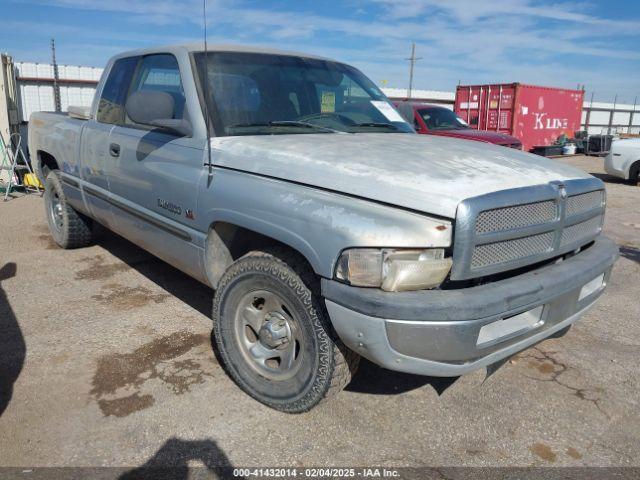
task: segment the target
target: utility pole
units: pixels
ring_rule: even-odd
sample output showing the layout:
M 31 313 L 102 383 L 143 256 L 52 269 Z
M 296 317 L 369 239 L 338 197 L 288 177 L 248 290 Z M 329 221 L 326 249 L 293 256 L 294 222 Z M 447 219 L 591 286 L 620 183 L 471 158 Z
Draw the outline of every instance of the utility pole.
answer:
M 413 79 L 414 71 L 414 66 L 417 61 L 423 58 L 421 57 L 416 57 L 415 54 L 415 43 L 412 43 L 412 50 L 411 57 L 404 60 L 406 60 L 410 62 L 410 69 L 409 86 L 407 96 L 410 99 L 412 96 Z
M 59 83 L 59 73 L 56 58 L 55 43 L 55 39 L 51 38 L 51 45 L 52 61 L 54 77 L 53 80 L 54 100 L 55 110 L 57 112 L 61 112 L 61 103 Z

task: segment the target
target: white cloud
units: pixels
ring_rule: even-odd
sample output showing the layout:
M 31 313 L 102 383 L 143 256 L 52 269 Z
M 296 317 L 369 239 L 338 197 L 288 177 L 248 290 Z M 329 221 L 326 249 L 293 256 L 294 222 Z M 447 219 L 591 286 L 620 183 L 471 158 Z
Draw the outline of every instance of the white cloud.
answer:
M 546 4 L 530 0 L 483 1 L 471 0 L 406 0 L 399 2 L 395 0 L 373 0 L 386 8 L 391 17 L 398 19 L 405 18 L 412 18 L 425 14 L 432 14 L 438 11 L 446 12 L 460 22 L 470 24 L 488 18 L 511 16 L 522 16 L 564 21 L 615 28 L 617 33 L 623 32 L 633 34 L 637 34 L 640 29 L 640 21 L 634 21 L 604 19 L 583 12 L 590 10 L 590 3 L 584 2 L 578 2 Z
M 591 14 L 591 5 L 581 1 L 544 4 L 537 0 L 484 1 L 476 0 L 375 0 L 374 4 L 363 0 L 347 0 L 354 14 L 347 18 L 311 11 L 292 11 L 286 7 L 258 8 L 255 2 L 233 2 L 226 0 L 207 0 L 209 31 L 228 43 L 253 43 L 306 51 L 356 63 L 381 81 L 380 75 L 400 86 L 406 86 L 407 58 L 411 42 L 416 42 L 419 55 L 424 58 L 418 64 L 416 83 L 419 87 L 437 88 L 458 80 L 469 81 L 535 81 L 551 84 L 601 83 L 607 75 L 630 91 L 638 88 L 626 72 L 640 73 L 640 51 L 625 46 L 624 39 L 640 38 L 640 21 L 632 19 L 605 19 Z M 201 36 L 202 0 L 49 0 L 45 5 L 119 13 L 135 25 L 125 36 L 118 30 L 114 43 L 136 42 L 144 44 L 176 42 L 170 32 L 193 30 L 193 39 Z M 88 32 L 92 39 L 102 32 Z M 114 36 L 106 32 L 105 41 Z

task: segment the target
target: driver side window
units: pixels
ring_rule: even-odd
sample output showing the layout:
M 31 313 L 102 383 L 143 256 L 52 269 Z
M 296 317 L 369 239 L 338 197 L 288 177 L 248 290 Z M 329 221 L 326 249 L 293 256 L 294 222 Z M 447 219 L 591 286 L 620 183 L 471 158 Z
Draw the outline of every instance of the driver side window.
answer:
M 178 63 L 175 57 L 170 54 L 154 54 L 142 58 L 133 80 L 128 96 L 139 91 L 158 91 L 168 93 L 174 100 L 174 119 L 180 119 L 184 118 L 185 103 L 186 101 L 181 79 Z M 137 124 L 127 116 L 125 116 L 125 124 L 143 128 L 150 128 L 145 126 L 141 126 Z

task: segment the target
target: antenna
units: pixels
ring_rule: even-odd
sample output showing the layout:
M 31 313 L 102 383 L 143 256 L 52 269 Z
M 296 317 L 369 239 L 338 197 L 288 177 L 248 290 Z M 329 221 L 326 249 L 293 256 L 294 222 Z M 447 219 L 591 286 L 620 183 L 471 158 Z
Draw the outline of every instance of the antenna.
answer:
M 208 67 L 208 56 L 207 33 L 206 0 L 203 0 L 203 13 L 204 35 L 204 50 L 205 54 L 204 71 L 204 86 L 205 108 L 205 117 L 207 141 L 207 164 L 208 168 L 207 187 L 211 185 L 213 174 L 213 169 L 211 151 L 210 124 L 210 118 L 208 101 L 210 101 L 209 92 Z

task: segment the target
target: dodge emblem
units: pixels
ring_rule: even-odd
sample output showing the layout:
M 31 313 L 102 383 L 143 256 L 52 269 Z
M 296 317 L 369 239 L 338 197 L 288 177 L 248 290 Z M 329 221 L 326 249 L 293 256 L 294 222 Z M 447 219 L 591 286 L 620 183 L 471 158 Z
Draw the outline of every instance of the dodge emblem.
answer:
M 560 196 L 562 199 L 566 199 L 567 198 L 567 194 L 566 189 L 564 185 L 559 185 L 559 190 Z

